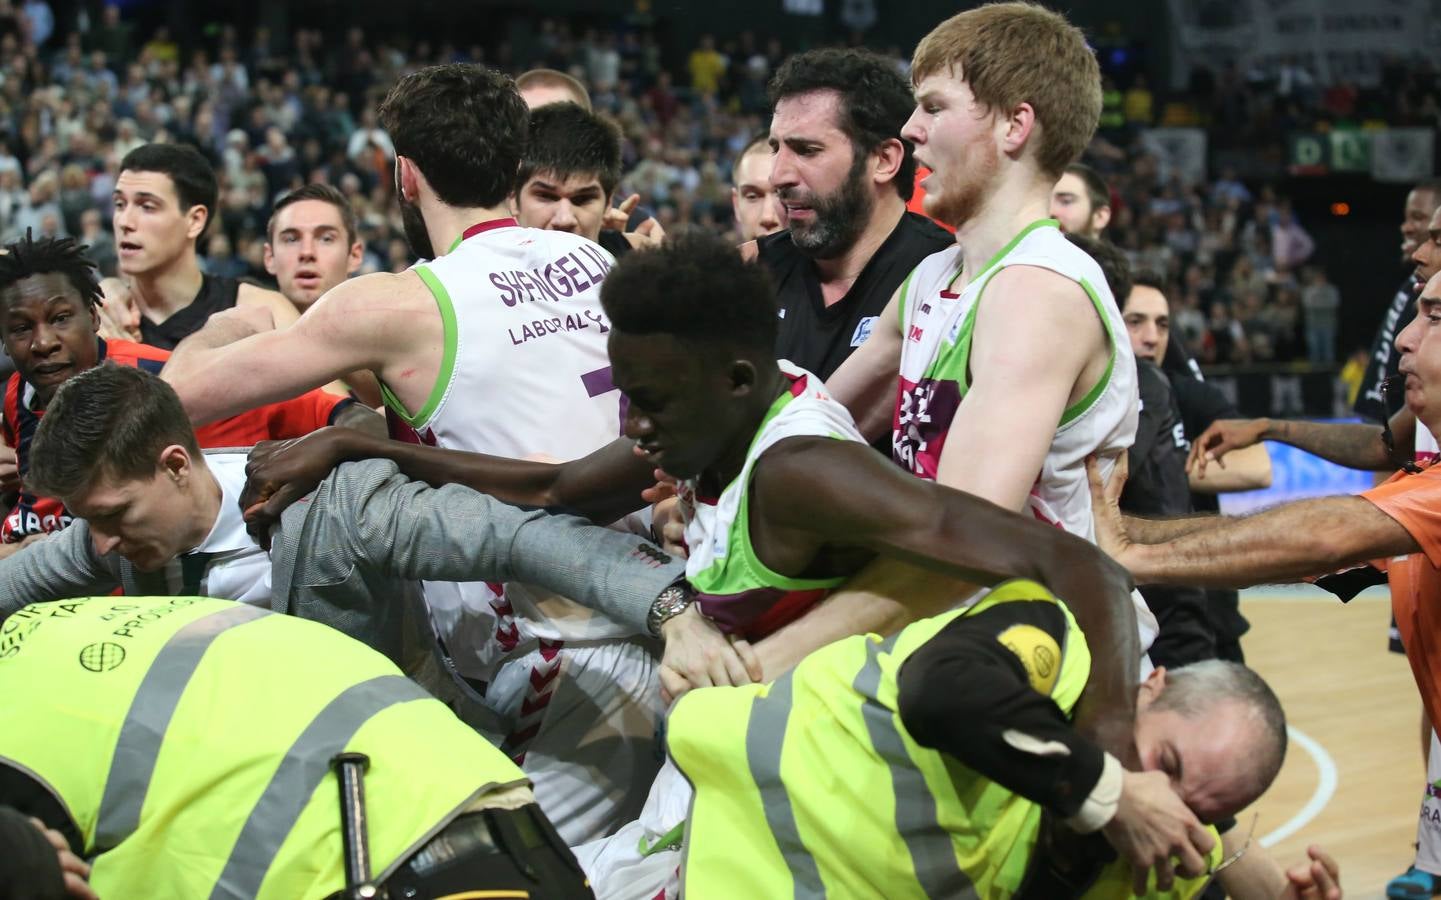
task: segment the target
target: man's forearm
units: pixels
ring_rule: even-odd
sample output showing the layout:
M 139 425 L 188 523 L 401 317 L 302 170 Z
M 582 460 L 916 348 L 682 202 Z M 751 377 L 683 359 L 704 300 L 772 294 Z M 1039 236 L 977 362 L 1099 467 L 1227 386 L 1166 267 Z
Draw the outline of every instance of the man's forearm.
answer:
M 342 508 L 337 513 L 355 522 L 357 555 L 392 576 L 412 580 L 455 581 L 517 581 L 533 583 L 603 613 L 642 634 L 646 633 L 646 615 L 661 591 L 684 575 L 684 564 L 636 536 L 596 526 L 575 517 L 521 509 L 456 485 L 434 489 L 396 474 L 366 493 L 364 470 L 343 466 L 332 475 L 331 489 L 322 488 L 315 496 L 340 505 L 355 493 L 364 493 L 353 510 Z M 363 490 L 334 490 L 334 485 L 348 482 Z
M 1323 423 L 1301 420 L 1275 419 L 1268 422 L 1262 438 L 1282 442 L 1348 468 L 1375 471 L 1390 470 L 1400 465 L 1387 454 L 1381 426 L 1357 423 Z
M 1225 521 L 1224 517 L 1211 513 L 1194 514 L 1160 519 L 1151 519 L 1142 517 L 1122 516 L 1123 526 L 1130 540 L 1137 544 L 1159 544 L 1214 527 Z
M 1091 648 L 1094 662 L 1087 687 L 1075 711 L 1075 729 L 1132 769 L 1137 763 L 1133 734 L 1136 693 L 1142 651 L 1129 578 L 1124 570 L 1095 548 L 1059 531 L 1056 536 L 1068 538 L 1053 552 L 1038 552 L 1036 557 L 1040 564 L 1037 578 L 1066 603 Z
M 104 594 L 115 589 L 119 583 L 118 578 L 95 553 L 88 529 L 82 521 L 75 524 L 0 561 L 0 621 L 28 603 Z
M 516 505 L 569 510 L 599 523 L 609 523 L 645 505 L 638 493 L 653 483 L 648 465 L 619 441 L 573 463 L 558 464 L 519 460 L 377 438 L 354 432 L 336 436 L 341 455 L 336 462 L 378 458 L 393 461 L 407 477 L 437 487 L 449 484 L 460 485 Z
M 334 425 L 358 431 L 377 440 L 387 440 L 388 431 L 384 417 L 361 402 L 352 402 L 338 414 L 334 420 Z
M 1361 561 L 1416 552 L 1420 547 L 1404 528 L 1368 501 L 1357 497 L 1333 497 L 1297 502 L 1242 518 L 1217 518 L 1215 526 L 1159 544 L 1134 544 L 1126 550 L 1124 561 L 1138 583 L 1237 588 L 1270 582 L 1285 583 L 1338 570 Z

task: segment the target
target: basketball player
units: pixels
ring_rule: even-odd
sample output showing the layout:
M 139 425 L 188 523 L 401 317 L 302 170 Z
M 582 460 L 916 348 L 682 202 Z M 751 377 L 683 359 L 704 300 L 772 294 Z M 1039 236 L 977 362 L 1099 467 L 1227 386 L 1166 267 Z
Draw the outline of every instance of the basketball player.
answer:
M 277 201 L 268 224 L 263 258 L 266 270 L 276 278 L 280 292 L 302 314 L 321 296 L 359 270 L 363 260 L 364 242 L 359 238 L 356 213 L 340 192 L 328 184 L 312 183 L 290 192 Z
M 380 107 L 380 121 L 397 146 L 396 179 L 407 237 L 417 255 L 433 261 L 398 274 L 378 273 L 351 279 L 333 288 L 288 329 L 266 332 L 217 348 L 181 348 L 165 372 L 191 414 L 204 421 L 239 407 L 309 387 L 356 368 L 371 369 L 382 383 L 393 432 L 414 441 L 511 457 L 577 458 L 615 438 L 621 426 L 619 396 L 611 383 L 605 343 L 610 326 L 599 304 L 599 285 L 614 261 L 606 251 L 577 235 L 519 227 L 506 204 L 521 160 L 529 113 L 509 78 L 478 66 L 444 64 L 407 75 L 394 86 Z M 426 602 L 458 671 L 485 688 L 485 700 L 509 725 L 495 737 L 536 782 L 537 795 L 568 841 L 577 843 L 632 818 L 641 799 L 626 796 L 633 785 L 647 783 L 657 764 L 653 744 L 660 704 L 651 645 L 626 627 L 565 600 L 521 585 L 428 584 Z
M 267 307 L 280 328 L 294 322 L 298 313 L 282 295 L 234 279 L 203 275 L 197 259 L 197 242 L 204 235 L 217 208 L 218 188 L 213 168 L 195 148 L 179 144 L 147 144 L 130 151 L 122 160 L 113 195 L 112 223 L 121 274 L 129 280 L 129 296 L 139 311 L 140 342 L 172 350 L 182 339 L 202 327 L 210 314 L 239 305 L 255 305 Z
M 1099 453 L 1106 468 L 1133 440 L 1138 414 L 1136 368 L 1119 312 L 1096 262 L 1067 241 L 1047 214 L 1053 185 L 1094 134 L 1101 107 L 1099 68 L 1082 35 L 1059 14 L 1031 4 L 997 3 L 964 12 L 939 25 L 916 47 L 911 73 L 918 103 L 901 136 L 914 143 L 919 163 L 933 170 L 924 182 L 927 213 L 957 226 L 957 245 L 922 262 L 896 292 L 870 337 L 827 383 L 835 396 L 850 408 L 868 439 L 892 429 L 892 460 L 908 471 L 1042 519 L 1087 538 L 1093 537 L 1083 459 Z M 879 613 L 873 595 L 837 593 L 797 624 L 796 651 L 867 625 Z M 1154 633 L 1154 618 L 1138 607 L 1146 644 Z

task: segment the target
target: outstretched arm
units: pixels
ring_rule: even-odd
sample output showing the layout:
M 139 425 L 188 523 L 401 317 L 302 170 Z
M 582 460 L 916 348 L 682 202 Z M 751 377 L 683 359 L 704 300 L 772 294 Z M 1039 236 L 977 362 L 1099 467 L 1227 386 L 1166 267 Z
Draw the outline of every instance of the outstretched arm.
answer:
M 248 482 L 241 501 L 254 525 L 263 529 L 275 521 L 287 506 L 313 490 L 341 462 L 378 458 L 393 461 L 406 477 L 438 487 L 448 484 L 461 485 L 518 505 L 573 511 L 596 522 L 609 523 L 645 505 L 639 493 L 654 484 L 653 469 L 633 451 L 633 442 L 622 438 L 578 460 L 562 464 L 523 461 L 394 441 L 350 429 L 327 428 L 293 441 L 263 443 L 254 449 L 247 466 Z
M 342 522 L 357 559 L 394 577 L 410 580 L 469 581 L 524 581 L 538 584 L 631 626 L 639 634 L 646 634 L 646 614 L 662 590 L 684 576 L 684 564 L 634 535 L 596 526 L 575 517 L 522 509 L 456 485 L 435 488 L 411 480 L 378 462 L 341 466 L 314 496 L 332 507 L 330 517 Z
M 917 479 L 884 462 L 862 444 L 817 438 L 795 438 L 777 443 L 756 465 L 752 491 L 752 535 L 757 536 L 756 522 L 765 523 L 755 546 L 764 563 L 768 548 L 790 546 L 860 547 L 954 578 L 983 585 L 1018 576 L 1042 583 L 1066 601 L 1098 655 L 1088 691 L 1090 706 L 1106 711 L 1092 727 L 1106 735 L 1101 744 L 1127 760 L 1140 654 L 1128 575 L 1094 546 L 1062 530 L 1012 512 L 980 498 Z
M 1378 425 L 1355 423 L 1327 423 L 1296 420 L 1262 418 L 1253 420 L 1222 419 L 1215 422 L 1193 443 L 1187 467 L 1192 470 L 1194 483 L 1205 484 L 1212 479 L 1212 463 L 1228 472 L 1235 466 L 1242 452 L 1264 440 L 1278 441 L 1321 457 L 1333 463 L 1355 469 L 1381 471 L 1396 469 L 1406 462 L 1414 435 L 1415 418 L 1408 410 L 1402 410 L 1392 420 L 1392 432 L 1396 436 L 1394 453 L 1389 451 L 1383 438 L 1383 429 Z
M 1113 555 L 1142 584 L 1196 585 L 1205 587 L 1238 588 L 1264 583 L 1291 582 L 1337 570 L 1369 560 L 1417 552 L 1421 546 L 1402 525 L 1365 499 L 1346 496 L 1300 501 L 1241 518 L 1218 517 L 1211 526 L 1161 544 L 1129 544 L 1117 548 Z
M 395 275 L 372 275 L 342 283 L 316 302 L 293 326 L 279 330 L 267 330 L 220 346 L 197 331 L 196 340 L 178 347 L 161 374 L 176 390 L 193 421 L 202 424 L 272 402 L 288 399 L 361 369 L 376 371 L 398 393 L 427 378 L 421 393 L 428 389 L 438 371 L 444 329 L 428 290 L 414 273 Z M 416 361 L 433 356 L 429 369 Z

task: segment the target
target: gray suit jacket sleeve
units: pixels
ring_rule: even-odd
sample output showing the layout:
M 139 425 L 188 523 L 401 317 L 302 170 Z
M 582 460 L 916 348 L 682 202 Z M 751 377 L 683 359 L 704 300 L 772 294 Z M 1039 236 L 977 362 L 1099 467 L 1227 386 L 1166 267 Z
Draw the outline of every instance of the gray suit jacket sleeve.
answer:
M 361 564 L 394 578 L 439 581 L 518 581 L 536 584 L 598 611 L 644 635 L 647 613 L 660 591 L 684 576 L 684 564 L 638 537 L 594 525 L 577 517 L 518 508 L 455 484 L 437 488 L 406 479 L 390 461 L 370 460 L 340 466 L 312 496 L 307 528 L 316 539 L 322 531 L 343 531 L 348 549 Z M 335 527 L 313 530 L 318 516 Z M 306 541 L 305 553 L 326 549 Z
M 121 584 L 119 556 L 100 557 L 95 551 L 88 527 L 83 520 L 76 520 L 68 527 L 0 561 L 0 620 L 29 603 L 107 594 Z

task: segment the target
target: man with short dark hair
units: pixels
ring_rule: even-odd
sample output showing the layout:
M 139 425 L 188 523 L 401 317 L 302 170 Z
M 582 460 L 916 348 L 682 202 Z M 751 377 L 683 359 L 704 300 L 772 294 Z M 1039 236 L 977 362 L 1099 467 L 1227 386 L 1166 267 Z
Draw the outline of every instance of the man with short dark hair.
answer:
M 635 233 L 625 233 L 605 227 L 612 196 L 621 178 L 621 136 L 617 127 L 608 119 L 570 102 L 554 102 L 532 109 L 526 147 L 517 176 L 513 202 L 517 219 L 522 226 L 577 234 L 599 244 L 618 259 L 634 247 L 647 245 L 660 235 L 658 223 L 651 219 Z
M 614 439 L 622 419 L 604 347 L 609 324 L 599 304 L 599 287 L 615 260 L 608 252 L 579 235 L 519 227 L 507 206 L 524 155 L 530 113 L 508 76 L 471 64 L 430 66 L 400 78 L 380 106 L 380 121 L 398 151 L 395 174 L 405 232 L 417 256 L 431 260 L 396 274 L 375 273 L 344 281 L 321 298 L 291 328 L 248 335 L 202 331 L 176 353 L 165 373 L 198 422 L 329 380 L 357 368 L 370 369 L 382 384 L 393 432 L 409 440 L 512 457 L 577 458 Z M 633 815 L 623 804 L 636 774 L 656 765 L 653 744 L 660 707 L 653 648 L 630 625 L 578 608 L 564 597 L 528 585 L 430 582 L 425 600 L 459 671 L 485 685 L 487 702 L 512 725 L 502 739 L 535 781 L 540 802 L 573 843 L 604 832 Z
M 915 161 L 911 143 L 899 134 L 913 106 L 912 93 L 892 62 L 866 49 L 825 49 L 792 55 L 773 77 L 768 91 L 775 108 L 768 137 L 772 153 L 770 181 L 783 208 L 787 228 L 742 247 L 747 259 L 753 253 L 775 278 L 781 318 L 776 354 L 826 380 L 868 337 L 892 294 L 922 259 L 951 245 L 953 236 L 925 217 L 905 210 L 914 186 Z
M 363 262 L 364 243 L 359 236 L 356 212 L 337 189 L 325 183 L 311 183 L 288 193 L 277 201 L 268 223 L 263 259 L 266 270 L 277 279 L 280 291 L 301 314 L 322 295 L 357 271 Z
M 658 596 L 682 575 L 682 567 L 665 554 L 630 536 L 567 517 L 517 509 L 460 487 L 434 489 L 399 476 L 394 465 L 377 460 L 339 469 L 268 534 L 268 553 L 246 529 L 239 500 L 247 478 L 245 452 L 203 453 L 176 395 L 168 385 L 146 371 L 106 363 L 74 377 L 59 390 L 37 432 L 31 475 L 38 489 L 61 498 L 78 518 L 58 535 L 0 562 L 0 620 L 29 601 L 103 594 L 122 586 L 127 594 L 204 595 L 236 600 L 324 622 L 366 643 L 407 667 L 429 658 L 428 642 L 416 643 L 417 579 L 525 577 L 567 592 L 641 628 Z
M 1069 165 L 1052 190 L 1050 204 L 1050 215 L 1059 221 L 1062 231 L 1092 238 L 1099 238 L 1111 219 L 1111 209 L 1109 189 L 1104 180 L 1094 169 L 1082 163 L 1077 162 Z
M 214 171 L 207 160 L 190 145 L 148 144 L 134 149 L 122 159 L 113 194 L 112 223 L 120 273 L 130 279 L 129 299 L 139 308 L 141 341 L 152 346 L 170 350 L 189 334 L 201 329 L 212 314 L 241 305 L 267 308 L 281 328 L 296 320 L 295 311 L 281 294 L 235 280 L 205 275 L 199 266 L 196 247 L 217 212 L 218 189 Z

